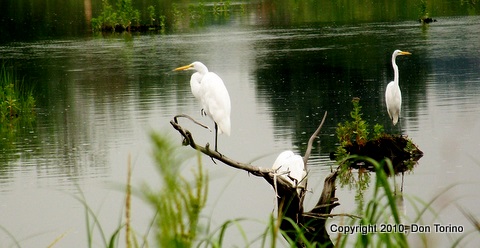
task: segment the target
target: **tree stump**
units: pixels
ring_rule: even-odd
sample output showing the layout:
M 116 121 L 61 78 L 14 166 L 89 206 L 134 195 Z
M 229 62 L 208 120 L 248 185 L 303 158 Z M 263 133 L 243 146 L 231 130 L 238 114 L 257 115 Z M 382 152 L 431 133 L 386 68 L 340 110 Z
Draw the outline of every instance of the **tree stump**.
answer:
M 178 115 L 169 123 L 183 136 L 183 144 L 199 151 L 208 156 L 213 160 L 218 160 L 225 164 L 234 168 L 243 170 L 255 176 L 262 177 L 276 190 L 278 197 L 277 202 L 279 206 L 277 216 L 280 221 L 280 227 L 288 238 L 295 241 L 297 247 L 305 247 L 305 243 L 299 236 L 303 235 L 307 241 L 311 243 L 315 242 L 326 247 L 333 247 L 333 244 L 326 230 L 325 225 L 327 219 L 334 216 L 330 213 L 336 206 L 340 205 L 335 196 L 336 189 L 335 182 L 338 172 L 336 171 L 332 173 L 325 179 L 323 191 L 315 207 L 308 212 L 304 212 L 303 204 L 306 191 L 305 189 L 298 191 L 293 185 L 284 178 L 276 175 L 276 171 L 269 167 L 265 168 L 252 165 L 233 160 L 222 154 L 209 148 L 209 145 L 201 146 L 195 143 L 193 136 L 190 132 L 179 125 L 178 120 L 179 117 L 185 117 L 200 125 L 202 125 L 186 115 Z M 326 117 L 326 112 L 321 123 L 308 142 L 307 149 L 303 158 L 305 167 L 307 170 L 307 164 L 314 140 L 318 135 Z M 296 230 L 300 229 L 300 233 Z

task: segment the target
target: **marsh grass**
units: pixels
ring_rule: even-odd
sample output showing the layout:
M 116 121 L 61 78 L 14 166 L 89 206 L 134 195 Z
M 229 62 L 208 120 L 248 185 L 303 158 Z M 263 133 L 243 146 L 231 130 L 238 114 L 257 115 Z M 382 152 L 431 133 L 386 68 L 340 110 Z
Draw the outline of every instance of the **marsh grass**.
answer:
M 136 248 L 141 247 L 148 247 L 148 233 L 150 229 L 143 235 L 134 231 L 131 226 L 131 212 L 132 214 L 131 200 L 133 195 L 131 181 L 132 171 L 131 157 L 129 153 L 127 161 L 127 183 L 125 186 L 125 199 L 123 207 L 124 216 L 119 216 L 118 224 L 110 234 L 105 231 L 98 215 L 92 208 L 79 185 L 77 183 L 78 194 L 72 196 L 83 205 L 85 218 L 87 247 L 97 247 L 93 244 L 100 242 L 94 237 L 100 237 L 100 241 L 102 247 L 114 248 L 115 247 L 125 247 L 129 248 L 134 247 Z M 63 238 L 64 234 L 63 234 L 52 243 L 51 247 Z M 125 243 L 123 243 L 121 238 L 122 230 L 124 230 L 125 238 Z
M 450 237 L 452 242 L 449 246 L 452 247 L 464 246 L 460 243 L 471 235 L 480 234 L 480 221 L 472 213 L 467 211 L 455 203 L 460 197 L 447 202 L 442 206 L 438 206 L 437 201 L 459 184 L 453 184 L 448 186 L 439 194 L 428 200 L 425 200 L 415 196 L 409 196 L 405 195 L 396 188 L 395 181 L 384 168 L 386 167 L 393 171 L 393 166 L 389 158 L 379 162 L 370 158 L 364 157 L 352 156 L 353 159 L 374 165 L 375 169 L 373 188 L 373 193 L 369 200 L 365 202 L 365 209 L 356 214 L 363 217 L 360 219 L 352 219 L 348 222 L 344 223 L 350 226 L 360 226 L 375 225 L 378 227 L 377 232 L 369 232 L 365 234 L 357 233 L 352 235 L 339 233 L 335 241 L 335 247 L 415 247 L 419 244 L 412 245 L 407 238 L 410 234 L 411 223 L 423 225 L 431 225 L 435 222 L 441 223 L 440 214 L 444 209 L 454 204 L 472 224 L 474 228 L 469 231 L 465 226 L 465 232 L 457 237 Z M 411 220 L 404 216 L 397 201 L 399 200 L 403 201 L 404 197 L 408 200 L 414 212 L 414 216 Z M 415 233 L 423 247 L 429 247 L 430 241 L 427 233 Z M 382 224 L 398 228 L 391 231 L 382 232 L 379 228 Z M 434 220 L 426 221 L 427 217 Z
M 83 205 L 84 209 L 85 220 L 86 226 L 86 231 L 87 247 L 94 247 L 94 240 L 95 234 L 96 229 L 101 239 L 102 247 L 116 247 L 116 243 L 118 240 L 120 230 L 124 227 L 125 223 L 120 223 L 113 233 L 108 237 L 102 226 L 97 214 L 90 206 L 81 188 L 77 184 L 79 195 L 72 196 L 77 200 Z
M 379 162 L 372 159 L 363 157 L 356 157 L 357 160 L 361 160 L 373 164 L 375 168 L 375 182 L 373 186 L 373 196 L 366 204 L 366 208 L 361 215 L 363 217 L 359 220 L 353 218 L 349 225 L 353 226 L 357 225 L 370 226 L 374 225 L 378 227 L 382 224 L 390 223 L 396 226 L 403 225 L 401 222 L 401 217 L 396 204 L 395 191 L 389 182 L 389 178 L 384 169 L 384 162 L 390 170 L 393 171 L 393 167 L 389 159 Z M 347 247 L 351 246 L 352 241 L 355 245 L 357 247 L 408 247 L 408 244 L 405 232 L 372 232 L 365 235 L 360 234 L 354 235 L 345 235 L 339 234 L 336 241 L 336 247 Z M 349 240 L 354 239 L 353 241 Z
M 102 10 L 100 14 L 94 18 L 92 18 L 91 25 L 93 31 L 110 32 L 135 32 L 158 31 L 165 33 L 167 27 L 176 28 L 180 28 L 186 24 L 186 26 L 194 26 L 203 27 L 208 22 L 207 19 L 211 16 L 216 22 L 222 21 L 229 17 L 232 12 L 237 11 L 243 14 L 247 12 L 246 3 L 236 2 L 232 4 L 230 0 L 216 0 L 208 2 L 201 1 L 189 3 L 183 2 L 172 2 L 170 6 L 166 8 L 156 8 L 152 5 L 148 6 L 145 11 L 141 11 L 134 8 L 132 4 L 132 0 L 102 0 Z
M 23 80 L 19 80 L 13 70 L 3 63 L 0 69 L 0 122 L 13 121 L 18 119 L 19 117 L 30 118 L 34 115 L 35 100 L 33 96 L 33 88 L 26 85 Z
M 130 30 L 132 26 L 138 26 L 140 21 L 140 12 L 132 6 L 132 0 L 117 0 L 115 7 L 110 4 L 108 0 L 102 0 L 102 4 L 103 10 L 99 16 L 95 18 L 92 18 L 92 28 L 95 30 L 110 30 L 115 31 L 115 29 Z M 149 11 L 151 20 L 154 13 L 149 8 Z
M 152 134 L 152 140 L 154 144 L 154 156 L 162 185 L 159 189 L 144 185 L 143 192 L 145 201 L 153 207 L 156 214 L 148 231 L 142 236 L 128 230 L 130 219 L 130 179 L 127 180 L 125 220 L 120 221 L 117 229 L 109 236 L 105 235 L 95 215 L 82 196 L 78 197 L 84 205 L 88 231 L 89 247 L 91 247 L 94 228 L 99 230 L 105 247 L 115 247 L 122 246 L 119 242 L 119 234 L 122 229 L 127 229 L 125 242 L 127 247 L 148 247 L 147 238 L 153 236 L 156 241 L 155 247 L 211 247 L 218 248 L 226 246 L 227 233 L 237 232 L 237 239 L 242 247 L 276 247 L 280 244 L 295 248 L 296 240 L 290 240 L 284 231 L 279 228 L 280 219 L 271 214 L 266 222 L 244 218 L 239 218 L 226 221 L 218 227 L 211 229 L 210 225 L 202 226 L 201 219 L 206 217 L 201 215 L 207 199 L 208 183 L 208 177 L 203 171 L 200 154 L 189 156 L 181 149 L 172 145 L 173 142 L 158 134 Z M 398 226 L 402 225 L 406 229 L 390 232 L 370 232 L 366 234 L 345 235 L 339 234 L 334 241 L 336 247 L 410 247 L 407 238 L 408 224 L 404 224 L 404 217 L 397 204 L 398 197 L 404 197 L 396 190 L 395 185 L 385 168 L 393 170 L 392 162 L 388 159 L 379 162 L 367 157 L 352 156 L 349 158 L 372 164 L 375 169 L 372 175 L 368 174 L 374 181 L 369 185 L 363 185 L 367 188 L 371 187 L 373 194 L 363 204 L 362 213 L 357 213 L 361 218 L 351 218 L 347 225 L 378 225 L 387 223 Z M 422 223 L 422 217 L 428 213 L 433 213 L 434 217 L 438 215 L 432 204 L 443 194 L 440 194 L 427 202 L 414 197 L 409 198 L 417 215 L 411 223 Z M 265 225 L 265 229 L 254 238 L 248 237 L 245 226 L 250 221 L 260 222 Z M 287 219 L 298 233 L 298 237 L 302 240 L 306 247 L 322 247 L 322 244 L 311 243 L 303 236 L 302 227 L 296 225 L 294 221 Z M 458 239 L 452 246 L 458 245 L 466 237 L 474 232 L 470 231 Z M 185 178 L 185 168 L 190 168 L 192 172 L 192 177 Z M 195 158 L 196 168 L 186 164 L 192 161 L 191 157 Z M 472 223 L 477 223 L 475 218 L 471 215 L 465 214 L 471 218 Z M 426 235 L 422 235 L 423 243 L 428 244 Z M 211 223 L 207 216 L 207 222 Z
M 160 190 L 146 186 L 144 190 L 147 202 L 153 207 L 157 214 L 154 223 L 154 236 L 160 247 L 191 247 L 197 239 L 197 234 L 199 230 L 199 224 L 200 214 L 206 203 L 208 188 L 208 177 L 203 171 L 200 154 L 196 153 L 197 164 L 197 168 L 192 171 L 193 179 L 189 180 L 181 175 L 181 169 L 186 161 L 185 151 L 181 150 L 177 147 L 172 146 L 172 142 L 159 134 L 152 134 L 152 139 L 155 148 L 154 152 L 154 156 L 161 181 L 163 185 Z
M 92 209 L 79 186 L 79 193 L 73 196 L 83 205 L 87 231 L 86 236 L 88 247 L 98 247 L 99 241 L 94 238 L 100 236 L 100 247 L 136 247 L 150 247 L 148 238 L 155 238 L 156 242 L 153 247 L 211 247 L 218 248 L 227 246 L 227 232 L 237 231 L 239 240 L 243 240 L 243 244 L 235 244 L 244 247 L 277 247 L 277 245 L 295 247 L 298 241 L 289 239 L 285 232 L 280 229 L 280 219 L 271 214 L 266 221 L 253 220 L 248 218 L 239 218 L 226 221 L 218 227 L 212 229 L 210 224 L 203 228 L 200 220 L 206 217 L 201 215 L 207 199 L 208 183 L 208 178 L 202 167 L 200 154 L 193 155 L 186 155 L 184 150 L 171 144 L 175 143 L 158 134 L 151 134 L 154 146 L 153 153 L 159 174 L 161 186 L 153 187 L 146 185 L 138 192 L 142 197 L 156 212 L 147 231 L 143 234 L 136 233 L 131 226 L 131 217 L 132 213 L 131 202 L 132 193 L 131 176 L 131 159 L 129 155 L 127 163 L 128 168 L 125 192 L 125 202 L 121 205 L 124 209 L 123 214 L 119 218 L 117 227 L 108 235 L 100 223 L 98 214 Z M 384 168 L 393 169 L 392 163 L 387 159 L 380 162 L 364 157 L 353 156 L 352 159 L 370 163 L 375 166 L 374 182 L 371 186 L 373 194 L 365 203 L 365 210 L 357 214 L 362 218 L 352 218 L 345 224 L 352 225 L 376 225 L 388 223 L 395 225 L 407 225 L 402 222 L 403 216 L 397 205 L 398 193 L 392 180 Z M 354 235 L 338 234 L 334 239 L 335 247 L 409 247 L 407 232 L 371 232 L 364 234 L 358 233 Z M 433 206 L 443 193 L 427 202 L 414 197 L 409 198 L 418 217 L 413 219 L 411 223 L 421 223 L 423 215 L 431 212 L 436 219 L 439 213 L 435 211 Z M 457 206 L 472 223 L 476 228 L 465 233 L 459 238 L 453 242 L 452 247 L 458 246 L 463 239 L 480 231 L 480 221 L 467 210 Z M 263 224 L 266 228 L 252 239 L 248 237 L 245 225 L 252 221 Z M 306 247 L 322 247 L 322 244 L 308 242 L 302 232 L 303 228 L 299 226 L 292 219 L 287 219 L 298 233 L 297 237 L 302 240 Z M 0 230 L 13 240 L 16 247 L 21 247 L 21 242 L 4 228 L 0 226 Z M 55 247 L 66 234 L 62 234 L 50 243 L 49 247 Z M 192 177 L 186 178 L 185 168 L 191 169 Z M 195 158 L 196 167 L 192 166 L 192 157 Z M 451 185 L 444 192 L 452 189 L 456 185 Z M 424 245 L 428 243 L 424 234 Z M 207 223 L 212 221 L 207 218 Z M 125 235 L 123 240 L 121 234 Z

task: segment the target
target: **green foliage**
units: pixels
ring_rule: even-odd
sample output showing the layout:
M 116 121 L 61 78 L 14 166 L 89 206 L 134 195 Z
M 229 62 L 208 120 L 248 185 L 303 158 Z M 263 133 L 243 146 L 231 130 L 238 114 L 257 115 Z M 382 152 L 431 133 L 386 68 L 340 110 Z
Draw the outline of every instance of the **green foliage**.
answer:
M 32 117 L 35 105 L 35 100 L 33 96 L 33 89 L 26 87 L 23 81 L 18 80 L 12 70 L 7 69 L 6 65 L 4 63 L 0 70 L 0 122 L 3 122 L 7 120 L 12 120 L 16 119 L 21 116 L 25 116 Z
M 149 7 L 148 5 L 147 11 L 149 12 L 150 24 L 151 25 L 153 25 L 156 20 L 155 17 L 155 7 L 151 5 Z
M 418 5 L 419 12 L 420 18 L 425 18 L 429 17 L 429 14 L 427 10 L 427 0 L 420 0 L 419 4 Z
M 138 25 L 140 17 L 140 12 L 133 8 L 131 0 L 117 0 L 116 9 L 107 1 L 109 0 L 103 0 L 102 2 L 103 10 L 99 17 L 95 18 L 92 18 L 92 28 L 95 30 L 101 30 L 108 27 L 114 30 L 117 25 L 121 26 L 125 29 L 129 29 L 133 25 Z
M 361 144 L 366 142 L 368 134 L 367 128 L 367 124 L 362 118 L 361 107 L 359 103 L 359 99 L 355 97 L 352 101 L 353 105 L 353 109 L 350 113 L 350 117 L 354 120 L 350 121 L 345 121 L 343 124 L 339 122 L 337 129 L 336 128 L 337 134 L 337 138 L 339 139 L 341 146 L 345 146 L 350 145 L 354 142 Z
M 159 24 L 162 31 L 165 31 L 166 25 L 166 17 L 165 15 L 161 15 L 159 18 L 160 20 L 160 24 Z
M 171 145 L 171 141 L 157 134 L 151 135 L 155 146 L 154 156 L 161 181 L 163 184 L 161 190 L 154 190 L 147 187 L 145 193 L 148 202 L 153 206 L 157 213 L 155 221 L 156 234 L 155 235 L 160 247 L 191 247 L 196 239 L 200 214 L 205 205 L 207 197 L 208 185 L 208 178 L 204 173 L 202 167 L 200 154 L 197 155 L 197 161 L 198 167 L 193 173 L 193 179 L 190 181 L 180 175 L 181 166 L 185 161 L 185 152 Z
M 171 10 L 172 8 L 171 12 L 173 19 L 173 23 L 175 27 L 178 23 L 179 23 L 182 18 L 182 13 L 178 4 L 176 3 L 172 3 Z
M 199 23 L 204 24 L 205 19 L 207 15 L 207 11 L 203 2 L 201 2 L 197 4 L 189 4 L 188 6 L 188 10 L 190 21 L 194 23 Z
M 370 176 L 369 172 L 362 169 L 358 171 L 358 175 L 353 173 L 350 166 L 351 162 L 350 157 L 345 147 L 355 144 L 364 145 L 369 139 L 368 123 L 362 119 L 361 106 L 359 103 L 360 99 L 358 98 L 352 99 L 353 109 L 350 113 L 351 121 L 346 121 L 343 123 L 339 123 L 336 130 L 337 137 L 340 144 L 336 149 L 336 159 L 339 164 L 339 175 L 338 179 L 341 186 L 349 186 L 350 190 L 354 187 L 356 187 L 356 199 L 360 210 L 363 206 L 363 193 L 368 188 L 370 181 Z M 382 125 L 378 124 L 375 124 L 373 132 L 374 139 L 381 137 L 384 129 Z
M 103 11 L 102 12 L 99 17 L 95 18 L 92 18 L 92 28 L 95 30 L 101 30 L 103 26 L 104 27 L 107 26 L 114 27 L 117 23 L 117 14 L 114 10 L 112 5 L 109 4 L 108 0 L 102 0 Z
M 103 10 L 100 15 L 92 19 L 91 23 L 93 31 L 112 31 L 121 32 L 126 30 L 135 32 L 136 31 L 158 30 L 165 31 L 168 21 L 170 26 L 174 27 L 191 26 L 204 26 L 208 17 L 213 15 L 215 20 L 227 18 L 233 10 L 230 0 L 214 0 L 212 5 L 203 3 L 205 1 L 200 1 L 193 3 L 182 3 L 172 2 L 170 8 L 161 10 L 162 14 L 158 16 L 156 8 L 152 5 L 148 6 L 146 15 L 141 15 L 140 11 L 132 8 L 132 0 L 115 0 L 117 4 L 112 4 L 107 0 L 102 0 L 102 4 Z M 246 8 L 244 4 L 238 6 L 238 10 L 245 14 Z M 143 20 L 145 23 L 140 20 L 140 16 L 148 16 L 148 20 Z M 169 18 L 167 21 L 167 15 Z
M 214 15 L 228 15 L 230 11 L 230 1 L 228 0 L 225 1 L 221 0 L 217 3 L 216 1 L 213 6 L 213 11 Z
M 139 22 L 140 15 L 139 11 L 133 8 L 131 0 L 118 0 L 117 3 L 117 15 L 119 24 L 126 28 L 130 27 L 132 24 L 137 25 Z
M 384 134 L 384 129 L 383 125 L 381 125 L 377 123 L 374 126 L 373 139 L 377 139 L 383 136 Z
M 359 103 L 360 99 L 355 97 L 352 101 L 353 109 L 350 113 L 350 117 L 352 118 L 352 121 L 346 121 L 343 123 L 339 123 L 336 129 L 337 138 L 338 138 L 340 145 L 336 150 L 337 161 L 341 161 L 343 159 L 348 155 L 344 147 L 351 145 L 354 143 L 361 145 L 366 143 L 368 140 L 369 131 L 368 130 L 368 125 L 366 121 L 362 119 L 361 106 Z M 383 126 L 377 123 L 374 127 L 374 138 L 380 137 L 383 132 Z
M 372 199 L 368 201 L 366 209 L 362 215 L 361 219 L 353 219 L 349 225 L 356 226 L 376 226 L 378 230 L 368 232 L 365 234 L 358 233 L 357 235 L 340 235 L 337 239 L 336 247 L 350 247 L 353 245 L 349 241 L 350 238 L 355 238 L 353 247 L 409 247 L 406 237 L 404 226 L 401 222 L 401 218 L 396 201 L 398 197 L 390 184 L 388 180 L 388 176 L 384 169 L 385 165 L 391 170 L 393 170 L 392 164 L 389 160 L 385 160 L 381 163 L 369 158 L 357 158 L 369 164 L 373 164 L 375 168 L 376 178 Z M 390 224 L 400 229 L 393 231 L 381 232 L 379 228 L 383 224 Z

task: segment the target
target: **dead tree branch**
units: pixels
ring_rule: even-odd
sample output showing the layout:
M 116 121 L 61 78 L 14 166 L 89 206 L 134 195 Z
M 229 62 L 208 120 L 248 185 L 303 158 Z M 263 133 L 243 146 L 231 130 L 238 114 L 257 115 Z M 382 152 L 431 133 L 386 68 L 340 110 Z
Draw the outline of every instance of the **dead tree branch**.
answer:
M 317 138 L 320 131 L 325 121 L 327 115 L 327 111 L 326 110 L 323 118 L 319 126 L 309 139 L 307 147 L 305 154 L 303 158 L 305 167 L 305 169 L 307 169 L 307 165 L 311 152 L 315 138 Z
M 310 212 L 304 212 L 303 203 L 306 191 L 304 190 L 299 194 L 294 186 L 283 177 L 279 176 L 277 172 L 270 168 L 264 168 L 236 161 L 214 150 L 211 150 L 208 143 L 204 146 L 198 145 L 195 141 L 192 134 L 178 123 L 178 117 L 185 117 L 202 126 L 206 127 L 187 115 L 177 115 L 170 123 L 183 137 L 183 144 L 191 147 L 216 160 L 220 161 L 229 166 L 238 169 L 246 171 L 255 176 L 262 177 L 277 190 L 278 196 L 278 218 L 281 219 L 280 227 L 291 240 L 295 240 L 297 247 L 304 247 L 303 241 L 299 238 L 299 234 L 295 226 L 300 227 L 305 238 L 311 242 L 316 242 L 327 247 L 334 247 L 325 228 L 326 218 L 331 217 L 331 213 L 332 209 L 339 205 L 335 196 L 335 182 L 338 172 L 334 172 L 325 178 L 324 188 L 321 196 L 315 207 Z M 304 157 L 305 170 L 312 150 L 314 140 L 318 135 L 326 119 L 327 111 L 325 114 L 319 126 L 312 136 L 310 137 Z
M 270 168 L 264 168 L 236 161 L 210 148 L 208 143 L 204 146 L 198 145 L 195 141 L 191 132 L 185 129 L 178 124 L 178 117 L 184 117 L 187 115 L 178 115 L 174 117 L 174 120 L 170 121 L 171 125 L 182 135 L 184 139 L 183 144 L 188 145 L 194 149 L 199 151 L 206 155 L 223 163 L 234 168 L 246 171 L 253 175 L 265 178 L 273 187 L 274 185 L 273 177 L 276 172 Z M 276 177 L 279 183 L 278 188 L 284 190 L 287 188 L 291 188 L 291 184 L 287 180 L 282 177 Z M 198 123 L 188 116 L 187 118 L 192 120 L 196 123 Z

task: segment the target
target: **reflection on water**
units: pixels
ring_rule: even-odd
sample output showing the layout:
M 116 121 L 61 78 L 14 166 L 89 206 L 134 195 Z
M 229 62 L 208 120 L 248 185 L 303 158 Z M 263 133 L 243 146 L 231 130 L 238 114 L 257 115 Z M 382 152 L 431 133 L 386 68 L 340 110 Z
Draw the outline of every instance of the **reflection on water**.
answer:
M 170 73 L 173 68 L 198 60 L 222 77 L 230 93 L 232 101 L 232 136 L 219 136 L 222 152 L 241 161 L 249 161 L 261 156 L 254 164 L 269 167 L 279 152 L 288 148 L 303 153 L 308 139 L 318 125 L 325 110 L 329 114 L 311 161 L 311 185 L 316 195 L 320 192 L 323 180 L 330 170 L 329 152 L 333 151 L 336 143 L 334 135 L 336 124 L 349 118 L 352 97 L 361 97 L 365 120 L 390 126 L 384 104 L 383 93 L 387 84 L 393 77 L 390 61 L 391 52 L 397 48 L 412 52 L 412 56 L 398 61 L 403 99 L 401 131 L 414 140 L 425 153 L 413 175 L 405 175 L 405 195 L 412 194 L 427 201 L 453 183 L 477 181 L 478 170 L 476 151 L 480 134 L 479 87 L 480 51 L 476 42 L 480 34 L 480 19 L 476 17 L 459 17 L 440 21 L 425 29 L 414 22 L 375 23 L 266 29 L 244 25 L 213 26 L 193 34 L 150 35 L 8 43 L 0 47 L 2 59 L 7 59 L 17 66 L 18 74 L 34 85 L 37 98 L 37 121 L 33 126 L 21 126 L 14 140 L 1 140 L 8 143 L 0 152 L 0 213 L 1 225 L 24 241 L 25 247 L 39 243 L 48 244 L 63 233 L 69 232 L 61 241 L 62 245 L 85 243 L 83 208 L 68 194 L 77 192 L 78 184 L 101 217 L 107 230 L 114 229 L 120 214 L 110 209 L 121 209 L 122 193 L 110 193 L 104 189 L 125 182 L 127 157 L 130 153 L 134 159 L 134 183 L 157 181 L 150 156 L 148 133 L 154 130 L 169 134 L 180 144 L 179 137 L 168 124 L 173 115 L 180 113 L 189 114 L 211 126 L 211 120 L 199 116 L 198 105 L 189 90 L 189 73 Z M 205 158 L 212 180 L 208 211 L 217 226 L 227 219 L 242 217 L 264 220 L 271 212 L 274 194 L 262 180 L 222 166 L 211 166 L 211 161 Z M 448 193 L 445 197 L 458 198 L 457 192 L 468 196 L 458 202 L 477 215 L 478 193 L 461 183 L 458 191 Z M 150 212 L 138 201 L 135 221 L 140 234 L 147 226 Z M 348 212 L 356 208 L 349 190 L 340 190 L 339 195 L 342 206 L 335 211 Z M 452 205 L 447 216 L 441 215 L 441 222 L 470 225 Z M 211 133 L 193 126 L 188 126 L 200 143 L 213 142 Z M 254 236 L 263 228 L 252 224 L 248 234 Z M 0 243 L 12 243 L 11 239 L 1 234 Z M 32 239 L 24 238 L 21 233 L 40 235 Z M 415 214 L 407 203 L 406 212 L 413 218 Z

